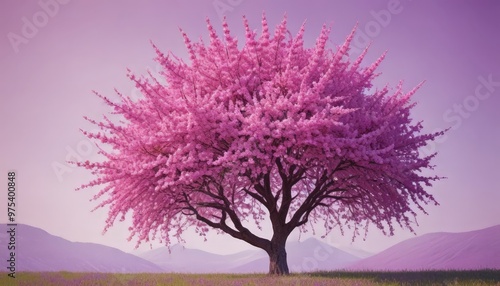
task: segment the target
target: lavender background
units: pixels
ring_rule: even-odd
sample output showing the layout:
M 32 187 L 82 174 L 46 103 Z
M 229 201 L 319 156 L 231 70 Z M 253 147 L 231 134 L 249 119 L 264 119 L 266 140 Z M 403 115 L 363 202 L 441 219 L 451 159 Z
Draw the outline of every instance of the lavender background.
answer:
M 401 78 L 407 91 L 424 79 L 425 84 L 415 97 L 419 104 L 412 115 L 418 120 L 422 119 L 427 132 L 450 127 L 451 131 L 437 143 L 421 151 L 425 153 L 438 151 L 436 173 L 449 178 L 436 184 L 430 191 L 442 205 L 438 207 L 428 206 L 429 215 L 418 215 L 417 234 L 441 231 L 461 232 L 500 224 L 500 185 L 499 180 L 500 108 L 500 1 L 422 1 L 400 0 L 354 1 L 254 1 L 248 0 L 124 1 L 42 0 L 38 1 L 0 1 L 0 132 L 1 136 L 0 183 L 5 191 L 8 170 L 17 170 L 18 187 L 17 202 L 17 222 L 35 226 L 72 241 L 95 242 L 129 251 L 133 250 L 135 242 L 127 242 L 129 221 L 118 223 L 105 236 L 101 235 L 106 215 L 106 210 L 90 211 L 96 204 L 88 201 L 98 190 L 74 192 L 74 189 L 91 178 L 89 173 L 67 164 L 66 159 L 98 160 L 97 150 L 78 130 L 95 128 L 82 119 L 83 115 L 98 119 L 110 110 L 90 91 L 95 90 L 114 99 L 113 87 L 135 98 L 139 95 L 125 76 L 127 67 L 137 74 L 144 74 L 148 68 L 155 74 L 158 70 L 150 40 L 163 49 L 185 58 L 186 52 L 178 27 L 182 27 L 194 40 L 207 36 L 205 18 L 209 17 L 220 31 L 220 18 L 225 15 L 234 34 L 243 35 L 241 15 L 246 15 L 253 27 L 259 29 L 261 13 L 265 11 L 272 26 L 278 23 L 286 11 L 291 33 L 295 34 L 302 23 L 307 18 L 305 43 L 311 47 L 323 23 L 332 24 L 331 47 L 341 42 L 358 21 L 360 27 L 351 52 L 355 57 L 368 42 L 374 42 L 364 64 L 368 64 L 386 50 L 390 52 L 379 70 L 383 73 L 376 82 L 379 87 L 387 83 L 394 87 Z M 397 230 L 395 237 L 386 238 L 377 230 L 371 230 L 365 242 L 362 238 L 352 243 L 349 231 L 343 238 L 337 230 L 322 240 L 335 246 L 350 247 L 376 252 L 415 235 L 405 230 Z M 186 246 L 218 253 L 230 253 L 251 247 L 228 236 L 209 235 L 208 243 L 193 233 L 186 233 Z M 6 206 L 7 193 L 0 190 L 0 223 L 7 223 Z

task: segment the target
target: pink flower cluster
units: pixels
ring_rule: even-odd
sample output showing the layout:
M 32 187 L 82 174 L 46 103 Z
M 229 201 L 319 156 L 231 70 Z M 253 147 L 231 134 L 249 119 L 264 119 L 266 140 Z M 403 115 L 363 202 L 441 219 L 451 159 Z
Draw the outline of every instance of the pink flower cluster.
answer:
M 348 53 L 355 28 L 340 47 L 333 49 L 326 47 L 330 29 L 324 26 L 313 48 L 304 47 L 304 24 L 294 37 L 288 32 L 286 17 L 271 34 L 264 16 L 260 36 L 252 30 L 244 17 L 245 41 L 241 48 L 225 23 L 220 37 L 207 19 L 209 43 L 193 42 L 182 32 L 189 55 L 188 62 L 155 49 L 167 84 L 162 84 L 152 76 L 139 78 L 131 74 L 130 78 L 142 91 L 144 98 L 135 102 L 124 96 L 119 104 L 102 97 L 120 118 L 114 121 L 106 117 L 100 122 L 88 119 L 101 128 L 102 132 L 84 134 L 100 143 L 104 160 L 100 162 L 78 162 L 79 165 L 92 171 L 97 179 L 81 187 L 103 186 L 94 199 L 105 198 L 97 207 L 109 206 L 108 228 L 119 217 L 123 219 L 127 212 L 132 211 L 133 219 L 130 239 L 137 235 L 139 243 L 160 236 L 167 244 L 172 236 L 180 239 L 183 231 L 193 226 L 203 235 L 211 226 L 225 231 L 224 226 L 241 234 L 245 231 L 237 222 L 249 221 L 258 224 L 275 212 L 283 212 L 286 218 L 280 217 L 282 224 L 306 230 L 307 223 L 322 221 L 327 232 L 336 226 L 353 226 L 357 235 L 358 229 L 372 223 L 391 235 L 394 223 L 410 228 L 415 209 L 435 200 L 423 189 L 439 178 L 426 176 L 424 170 L 433 168 L 429 161 L 435 156 L 422 157 L 418 149 L 442 133 L 422 134 L 421 122 L 413 122 L 410 116 L 411 98 L 419 87 L 405 93 L 400 83 L 395 89 L 383 88 L 370 93 L 376 69 L 384 57 L 365 67 L 360 66 L 367 50 L 351 62 Z

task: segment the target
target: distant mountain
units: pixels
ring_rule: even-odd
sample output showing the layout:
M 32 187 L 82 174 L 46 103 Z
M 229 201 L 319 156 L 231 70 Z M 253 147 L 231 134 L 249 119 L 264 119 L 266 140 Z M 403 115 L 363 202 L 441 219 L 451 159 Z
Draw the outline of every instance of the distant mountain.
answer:
M 149 251 L 139 256 L 158 265 L 164 270 L 176 272 L 211 273 L 246 273 L 267 272 L 269 265 L 269 259 L 267 254 L 261 250 L 249 250 L 229 255 L 221 255 L 209 253 L 201 250 L 191 249 L 178 245 L 171 246 L 171 252 L 165 247 Z M 337 249 L 314 238 L 310 238 L 302 242 L 289 242 L 287 246 L 288 264 L 291 271 L 295 272 L 338 269 L 355 262 L 359 260 L 359 258 L 341 250 Z
M 288 242 L 286 248 L 288 265 L 291 272 L 306 272 L 324 270 L 331 270 L 340 269 L 360 260 L 360 258 L 351 254 L 322 242 L 314 238 L 309 238 L 302 242 L 294 241 Z M 268 272 L 269 266 L 269 259 L 267 255 L 266 256 L 239 266 L 231 268 L 231 272 L 242 273 Z
M 441 270 L 454 269 L 459 270 L 468 269 L 472 270 L 479 269 L 500 269 L 500 225 L 479 230 L 460 233 L 433 233 L 406 240 L 391 247 L 377 254 L 362 260 L 354 264 L 347 269 L 352 270 L 391 270 L 395 271 L 400 270 Z
M 88 243 L 72 242 L 56 236 L 52 235 L 41 229 L 27 225 L 18 224 L 16 228 L 16 271 L 61 271 L 84 272 L 111 272 L 115 273 L 162 272 L 161 268 L 150 262 L 131 254 L 129 254 L 117 249 L 93 243 Z M 1 223 L 2 229 L 0 233 L 0 245 L 6 246 L 8 239 L 6 231 L 7 226 Z
M 182 245 L 177 244 L 170 247 L 170 253 L 167 247 L 162 247 L 157 249 L 151 250 L 139 255 L 140 257 L 153 263 L 159 266 L 166 271 L 190 273 L 206 273 L 229 272 L 228 269 L 237 265 L 241 265 L 264 256 L 266 254 L 257 250 L 249 250 L 229 255 L 223 255 L 215 254 L 196 249 L 191 249 L 183 247 Z
M 361 249 L 350 247 L 340 247 L 339 249 L 344 251 L 355 256 L 360 258 L 361 259 L 367 258 L 375 254 Z

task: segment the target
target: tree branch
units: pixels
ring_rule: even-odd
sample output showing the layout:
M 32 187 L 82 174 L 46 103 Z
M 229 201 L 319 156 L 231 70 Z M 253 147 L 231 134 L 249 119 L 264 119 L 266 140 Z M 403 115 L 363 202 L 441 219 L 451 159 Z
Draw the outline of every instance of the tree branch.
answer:
M 225 195 L 222 185 L 212 180 L 212 184 L 217 189 L 218 193 L 217 195 L 210 191 L 208 185 L 202 183 L 202 186 L 207 187 L 207 191 L 200 188 L 195 191 L 208 195 L 211 197 L 216 198 L 222 201 L 221 203 L 213 202 L 196 202 L 192 203 L 188 194 L 183 193 L 184 200 L 183 201 L 187 206 L 186 208 L 196 216 L 196 219 L 214 228 L 220 229 L 233 237 L 244 241 L 250 244 L 265 250 L 269 247 L 269 241 L 253 234 L 250 230 L 243 226 L 240 219 L 236 213 L 231 207 L 233 205 Z M 215 222 L 201 215 L 197 207 L 204 207 L 216 209 L 222 212 L 219 222 Z M 226 220 L 228 216 L 235 228 L 234 229 L 227 225 Z

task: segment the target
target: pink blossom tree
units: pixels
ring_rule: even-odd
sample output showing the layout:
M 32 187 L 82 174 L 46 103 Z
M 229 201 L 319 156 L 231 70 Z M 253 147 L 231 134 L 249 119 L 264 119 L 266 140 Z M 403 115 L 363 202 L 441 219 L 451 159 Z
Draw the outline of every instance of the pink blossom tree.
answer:
M 418 150 L 443 133 L 423 134 L 421 122 L 412 122 L 409 111 L 416 105 L 410 99 L 419 87 L 403 93 L 401 83 L 395 88 L 373 89 L 371 83 L 384 56 L 366 67 L 360 66 L 367 49 L 355 60 L 349 60 L 348 53 L 355 28 L 340 47 L 334 50 L 326 47 L 330 29 L 324 25 L 314 47 L 306 48 L 303 40 L 304 24 L 294 37 L 287 31 L 286 16 L 271 34 L 264 16 L 260 35 L 256 35 L 244 17 L 245 42 L 240 48 L 224 20 L 222 38 L 218 35 L 208 20 L 209 43 L 193 42 L 181 30 L 189 55 L 188 63 L 170 53 L 165 55 L 154 45 L 166 85 L 153 76 L 140 77 L 130 74 L 130 78 L 142 92 L 144 97 L 134 101 L 120 94 L 121 101 L 116 103 L 98 94 L 113 110 L 118 119 L 88 120 L 101 128 L 100 132 L 83 132 L 101 146 L 102 161 L 76 163 L 91 171 L 97 178 L 80 188 L 100 186 L 101 190 L 94 199 L 103 198 L 97 208 L 110 206 L 107 228 L 131 211 L 133 220 L 129 240 L 136 237 L 138 244 L 159 238 L 168 245 L 173 237 L 182 240 L 183 231 L 193 227 L 203 236 L 212 228 L 266 251 L 270 257 L 269 274 L 289 274 L 285 244 L 289 235 L 297 228 L 301 231 L 320 223 L 328 234 L 334 227 L 351 229 L 354 237 L 372 224 L 391 236 L 395 226 L 411 229 L 416 208 L 425 213 L 424 205 L 437 202 L 424 189 L 440 177 L 424 175 L 424 171 L 433 168 L 429 161 L 436 155 L 424 156 Z M 266 220 L 272 225 L 272 236 L 267 238 L 249 230 Z

